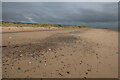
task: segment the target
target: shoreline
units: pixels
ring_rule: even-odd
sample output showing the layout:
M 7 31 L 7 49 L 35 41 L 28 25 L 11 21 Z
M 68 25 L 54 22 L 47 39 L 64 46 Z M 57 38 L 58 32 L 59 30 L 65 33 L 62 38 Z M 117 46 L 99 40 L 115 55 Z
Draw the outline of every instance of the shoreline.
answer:
M 42 31 L 46 31 L 59 30 L 73 29 L 82 29 L 80 28 L 65 28 L 51 27 L 52 28 L 46 27 L 2 27 L 2 33 L 15 33 L 19 32 L 17 33 L 22 32 L 29 32 Z M 106 28 L 90 28 L 91 29 L 100 29 L 104 30 L 117 31 L 118 32 L 120 30 Z M 88 28 L 88 29 L 89 29 L 89 28 Z

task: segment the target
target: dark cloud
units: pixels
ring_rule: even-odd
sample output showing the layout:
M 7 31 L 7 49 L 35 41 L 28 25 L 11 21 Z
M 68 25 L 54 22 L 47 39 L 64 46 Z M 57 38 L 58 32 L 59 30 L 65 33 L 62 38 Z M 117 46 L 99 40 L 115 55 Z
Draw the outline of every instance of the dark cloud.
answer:
M 45 3 L 41 2 L 3 2 L 3 21 L 23 22 L 37 23 L 44 24 L 60 24 L 77 25 L 83 25 L 97 27 L 117 27 L 118 13 L 118 6 L 116 1 L 116 3 L 114 2 L 89 2 L 91 3 L 86 2 L 82 3 L 84 2 L 43 2 Z

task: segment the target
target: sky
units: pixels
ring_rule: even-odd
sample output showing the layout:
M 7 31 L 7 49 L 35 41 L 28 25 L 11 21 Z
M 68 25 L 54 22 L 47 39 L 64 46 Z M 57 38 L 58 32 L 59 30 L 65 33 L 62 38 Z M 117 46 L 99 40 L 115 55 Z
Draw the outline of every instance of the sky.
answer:
M 2 2 L 119 2 L 119 0 L 2 0 Z
M 89 26 L 93 27 L 110 28 L 117 28 L 118 26 L 118 3 L 116 2 L 3 2 L 2 5 L 2 19 L 3 21 L 16 22 L 32 23 L 47 24 L 57 24 L 74 25 Z

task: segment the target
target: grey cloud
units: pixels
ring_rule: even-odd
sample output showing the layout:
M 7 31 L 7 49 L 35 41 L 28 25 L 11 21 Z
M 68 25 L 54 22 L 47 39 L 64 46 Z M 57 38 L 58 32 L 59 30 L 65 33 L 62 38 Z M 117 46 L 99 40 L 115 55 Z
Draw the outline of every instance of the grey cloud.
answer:
M 118 8 L 117 3 L 113 2 L 94 2 L 89 3 L 87 2 L 58 2 L 60 3 L 54 2 L 44 2 L 46 3 L 40 2 L 10 2 L 3 2 L 3 20 L 5 21 L 22 22 L 38 23 L 43 24 L 59 24 L 76 25 L 83 25 L 97 27 L 117 27 L 118 13 Z

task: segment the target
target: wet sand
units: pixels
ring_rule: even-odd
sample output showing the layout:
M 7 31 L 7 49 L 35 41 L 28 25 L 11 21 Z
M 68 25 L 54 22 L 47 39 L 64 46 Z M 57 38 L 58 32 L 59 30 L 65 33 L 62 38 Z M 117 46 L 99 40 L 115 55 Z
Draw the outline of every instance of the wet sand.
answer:
M 3 73 L 2 71 L 3 78 L 117 78 L 118 76 L 118 35 L 117 31 L 114 31 L 106 29 L 100 29 L 86 28 L 82 28 L 80 29 L 54 29 L 35 31 L 34 30 L 29 32 L 29 30 L 20 32 L 10 31 L 3 31 L 3 42 L 2 40 L 3 46 L 2 45 L 3 52 L 2 56 L 3 62 L 3 68 L 2 66 Z

